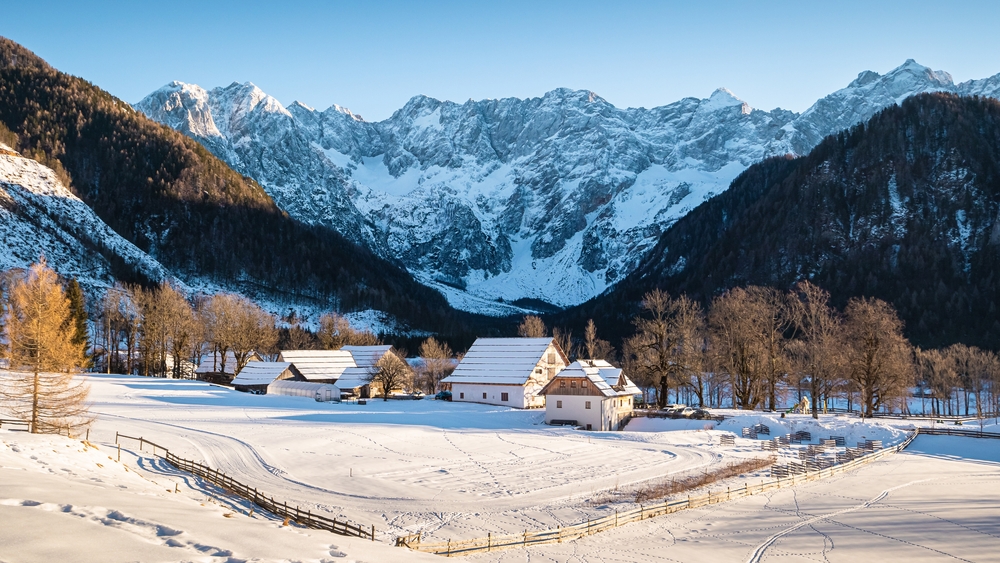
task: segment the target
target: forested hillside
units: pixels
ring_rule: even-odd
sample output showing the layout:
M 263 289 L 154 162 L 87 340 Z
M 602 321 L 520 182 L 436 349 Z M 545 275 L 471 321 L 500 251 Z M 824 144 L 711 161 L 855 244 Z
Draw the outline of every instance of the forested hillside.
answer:
M 462 323 L 439 294 L 415 282 L 402 268 L 381 259 L 325 227 L 305 225 L 286 216 L 254 180 L 239 175 L 193 140 L 146 118 L 128 105 L 82 79 L 58 72 L 32 53 L 6 38 L 0 38 L 0 122 L 16 134 L 20 152 L 53 167 L 77 195 L 117 232 L 162 263 L 180 278 L 195 278 L 229 288 L 244 288 L 336 305 L 345 310 L 374 308 L 386 311 L 418 328 L 456 332 Z M 142 281 L 139 272 L 120 272 L 121 277 Z
M 908 336 L 921 346 L 943 346 L 957 341 L 995 349 L 1000 345 L 1000 323 L 997 316 L 1000 300 L 1000 223 L 1000 103 L 996 99 L 925 93 L 879 113 L 868 122 L 829 137 L 804 158 L 772 158 L 749 168 L 734 181 L 730 189 L 700 206 L 667 230 L 639 268 L 611 291 L 553 320 L 570 325 L 582 324 L 587 318 L 604 319 L 609 333 L 619 338 L 632 332 L 630 321 L 644 293 L 655 287 L 706 301 L 730 287 L 752 284 L 789 288 L 798 280 L 809 280 L 830 291 L 835 304 L 842 307 L 851 296 L 869 296 L 887 300 L 898 309 Z

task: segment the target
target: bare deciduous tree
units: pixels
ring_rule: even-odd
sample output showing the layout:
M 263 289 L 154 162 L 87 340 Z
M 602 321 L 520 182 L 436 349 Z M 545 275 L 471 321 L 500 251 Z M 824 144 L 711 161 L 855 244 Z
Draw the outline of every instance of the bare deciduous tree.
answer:
M 206 305 L 203 317 L 206 321 L 207 331 L 221 359 L 222 364 L 217 371 L 225 373 L 226 356 L 228 352 L 232 352 L 236 363 L 233 372 L 237 376 L 254 352 L 268 353 L 277 342 L 276 320 L 274 316 L 264 311 L 254 303 L 239 295 L 224 293 L 211 296 Z
M 546 337 L 548 332 L 545 324 L 540 317 L 532 315 L 526 315 L 519 326 L 518 331 L 519 336 L 530 338 L 539 338 Z
M 572 338 L 572 331 L 562 329 L 557 327 L 553 327 L 552 332 L 552 337 L 571 361 L 576 358 L 576 347 Z
M 717 366 L 728 374 L 734 408 L 753 409 L 761 402 L 762 388 L 761 384 L 765 361 L 760 349 L 758 336 L 759 332 L 753 309 L 746 291 L 740 288 L 735 288 L 714 299 L 710 310 L 709 319 L 716 351 Z
M 8 407 L 16 418 L 26 420 L 32 433 L 70 433 L 89 424 L 87 397 L 90 390 L 86 384 L 73 379 L 73 371 L 82 365 L 85 356 L 82 344 L 73 342 L 75 327 L 72 321 L 69 302 L 53 271 L 43 261 L 34 264 L 23 277 L 14 280 L 9 289 L 4 320 L 4 334 L 9 345 L 7 354 L 12 369 L 23 370 L 10 373 L 0 391 Z
M 317 334 L 321 345 L 324 349 L 331 350 L 339 349 L 346 345 L 365 346 L 377 345 L 382 342 L 373 332 L 354 329 L 346 318 L 339 314 L 332 312 L 321 315 L 319 330 Z
M 593 319 L 589 319 L 585 329 L 583 347 L 584 353 L 587 359 L 602 359 L 610 361 L 614 354 L 614 348 L 609 341 L 601 339 L 597 336 L 597 329 Z
M 394 348 L 377 361 L 369 370 L 367 378 L 373 388 L 377 387 L 384 400 L 388 401 L 388 396 L 395 390 L 412 385 L 412 378 L 413 374 L 402 354 Z
M 811 395 L 812 418 L 818 418 L 820 402 L 825 405 L 825 401 L 834 388 L 842 383 L 844 366 L 843 357 L 843 327 L 840 319 L 836 312 L 829 304 L 829 293 L 807 281 L 797 284 L 791 300 L 791 310 L 798 334 L 798 339 L 795 343 L 793 357 L 797 370 L 807 378 Z
M 634 318 L 637 334 L 626 341 L 627 361 L 639 379 L 654 384 L 657 389 L 657 402 L 662 407 L 666 404 L 671 386 L 687 385 L 695 371 L 700 373 L 704 346 L 704 313 L 699 305 L 684 295 L 674 300 L 665 292 L 657 289 L 646 294 L 641 305 L 648 316 Z
M 419 376 L 423 387 L 429 394 L 435 393 L 439 388 L 440 382 L 454 371 L 453 352 L 447 344 L 439 341 L 430 336 L 420 345 L 419 354 L 424 363 L 420 370 Z
M 849 380 L 859 393 L 862 416 L 872 416 L 878 408 L 895 400 L 905 398 L 913 377 L 913 369 L 910 345 L 902 334 L 902 324 L 894 308 L 885 302 L 874 298 L 852 298 L 845 310 L 847 343 L 845 350 L 847 356 Z

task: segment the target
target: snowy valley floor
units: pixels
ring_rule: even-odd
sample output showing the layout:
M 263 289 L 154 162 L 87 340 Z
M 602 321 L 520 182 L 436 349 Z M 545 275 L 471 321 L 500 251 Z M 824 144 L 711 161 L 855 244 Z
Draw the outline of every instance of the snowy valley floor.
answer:
M 246 395 L 203 383 L 118 376 L 91 376 L 93 410 L 98 417 L 89 437 L 100 451 L 67 439 L 0 430 L 0 562 L 23 561 L 433 561 L 441 558 L 389 546 L 392 537 L 421 530 L 429 539 L 464 539 L 569 524 L 632 506 L 635 491 L 646 482 L 763 454 L 757 441 L 738 439 L 736 447 L 719 447 L 718 434 L 762 421 L 772 426 L 772 434 L 809 429 L 815 437 L 837 434 L 851 443 L 867 438 L 896 443 L 905 435 L 890 423 L 866 424 L 847 417 L 824 417 L 818 424 L 807 417 L 738 414 L 720 424 L 689 421 L 634 420 L 627 432 L 589 433 L 544 426 L 544 412 L 434 401 L 373 401 L 366 405 L 317 403 L 308 399 Z M 889 559 L 986 561 L 997 557 L 1000 533 L 1000 441 L 924 435 L 905 452 L 833 478 L 633 524 L 573 542 L 468 557 L 486 561 L 850 561 L 869 554 Z M 203 461 L 290 504 L 377 527 L 379 543 L 287 526 L 257 512 L 250 518 L 248 503 L 214 495 L 193 479 L 124 441 L 121 465 L 112 460 L 115 432 L 145 437 L 181 456 Z M 755 481 L 767 478 L 767 470 L 732 481 Z

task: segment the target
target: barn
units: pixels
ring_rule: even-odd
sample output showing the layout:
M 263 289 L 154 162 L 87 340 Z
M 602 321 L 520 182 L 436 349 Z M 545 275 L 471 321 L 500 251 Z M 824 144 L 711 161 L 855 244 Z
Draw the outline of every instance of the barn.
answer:
M 341 350 L 284 350 L 279 353 L 278 361 L 293 363 L 302 375 L 305 381 L 312 383 L 323 383 L 332 384 L 342 377 L 346 369 L 357 367 L 354 358 L 349 351 Z
M 585 360 L 575 362 L 563 370 L 544 387 L 541 393 L 546 398 L 546 424 L 565 424 L 584 427 L 588 430 L 599 430 L 603 431 L 621 429 L 631 417 L 634 396 L 641 393 L 637 386 L 619 369 L 602 360 Z
M 556 374 L 566 367 L 569 362 L 565 354 L 553 338 L 478 338 L 451 375 L 441 381 L 450 387 L 453 401 L 474 402 L 522 408 L 537 408 L 545 405 L 545 398 L 538 393 Z
M 301 374 L 294 365 L 288 362 L 249 362 L 233 380 L 232 384 L 237 391 L 248 392 L 258 394 L 267 394 L 268 386 L 275 381 L 280 380 L 302 379 Z

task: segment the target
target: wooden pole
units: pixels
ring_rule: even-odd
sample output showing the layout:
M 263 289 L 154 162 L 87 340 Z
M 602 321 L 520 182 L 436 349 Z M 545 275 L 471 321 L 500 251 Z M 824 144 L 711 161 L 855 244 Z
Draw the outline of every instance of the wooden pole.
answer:
M 374 523 L 371 527 L 371 541 L 374 542 L 375 540 L 375 527 Z
M 117 447 L 118 453 L 118 457 L 117 461 L 120 462 L 120 456 L 121 450 L 120 445 L 119 443 L 118 445 L 116 441 Z

